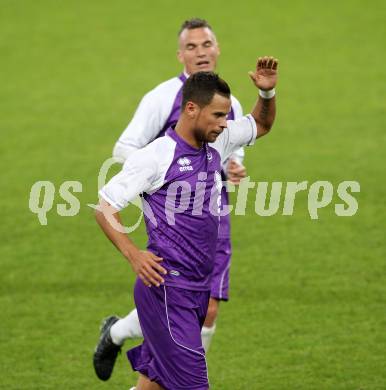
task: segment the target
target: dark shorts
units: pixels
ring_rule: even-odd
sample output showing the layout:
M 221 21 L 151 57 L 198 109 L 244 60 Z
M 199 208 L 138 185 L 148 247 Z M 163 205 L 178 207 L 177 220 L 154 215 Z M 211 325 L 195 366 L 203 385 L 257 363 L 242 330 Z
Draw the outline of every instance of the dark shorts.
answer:
M 127 355 L 134 371 L 138 371 L 167 390 L 205 390 L 209 388 L 205 355 L 201 340 L 201 329 L 205 319 L 210 295 L 210 291 L 194 291 L 168 286 L 154 287 L 148 288 L 137 278 L 134 290 L 134 297 L 144 338 L 143 344 L 128 351 Z

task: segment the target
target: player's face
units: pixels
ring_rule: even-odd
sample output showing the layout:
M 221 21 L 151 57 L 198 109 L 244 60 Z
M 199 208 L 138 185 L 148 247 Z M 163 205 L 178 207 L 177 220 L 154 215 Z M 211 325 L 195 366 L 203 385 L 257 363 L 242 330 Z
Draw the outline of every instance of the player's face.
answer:
M 220 51 L 215 37 L 212 31 L 208 28 L 197 28 L 195 29 L 186 29 L 181 32 L 179 39 L 179 49 L 177 53 L 178 60 L 184 65 L 186 72 L 190 75 L 199 71 L 214 71 Z
M 218 94 L 215 94 L 210 104 L 200 109 L 198 113 L 195 125 L 195 136 L 199 141 L 206 142 L 215 142 L 217 138 L 227 126 L 227 116 L 231 109 L 231 100 L 228 98 Z

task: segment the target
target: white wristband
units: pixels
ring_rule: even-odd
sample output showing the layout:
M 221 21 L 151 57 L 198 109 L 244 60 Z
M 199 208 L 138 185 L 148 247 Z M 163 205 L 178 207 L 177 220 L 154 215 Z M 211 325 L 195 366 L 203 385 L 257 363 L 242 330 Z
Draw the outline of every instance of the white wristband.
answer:
M 274 88 L 270 90 L 260 90 L 259 88 L 259 95 L 264 99 L 270 99 L 274 97 L 275 95 L 275 88 Z

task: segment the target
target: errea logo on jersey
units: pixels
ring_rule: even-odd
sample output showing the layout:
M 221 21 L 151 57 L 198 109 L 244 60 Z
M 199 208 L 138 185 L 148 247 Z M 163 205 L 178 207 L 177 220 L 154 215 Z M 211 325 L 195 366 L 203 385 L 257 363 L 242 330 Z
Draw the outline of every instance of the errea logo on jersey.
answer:
M 191 160 L 186 157 L 182 157 L 178 159 L 177 163 L 182 166 L 187 166 L 191 164 Z
M 180 166 L 179 168 L 180 172 L 189 171 L 193 171 L 193 167 L 189 164 L 191 164 L 191 160 L 186 157 L 182 157 L 178 159 L 177 162 Z

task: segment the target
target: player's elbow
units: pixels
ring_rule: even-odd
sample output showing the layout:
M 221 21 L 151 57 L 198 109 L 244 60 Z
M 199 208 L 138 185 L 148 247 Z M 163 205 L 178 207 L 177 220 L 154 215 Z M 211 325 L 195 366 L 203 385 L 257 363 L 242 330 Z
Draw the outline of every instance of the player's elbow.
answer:
M 125 149 L 118 143 L 116 143 L 113 149 L 113 158 L 122 163 L 127 159 L 127 153 Z
M 268 124 L 261 125 L 263 124 L 257 124 L 257 129 L 258 137 L 259 137 L 263 136 L 267 134 L 271 131 L 272 125 L 266 125 Z

